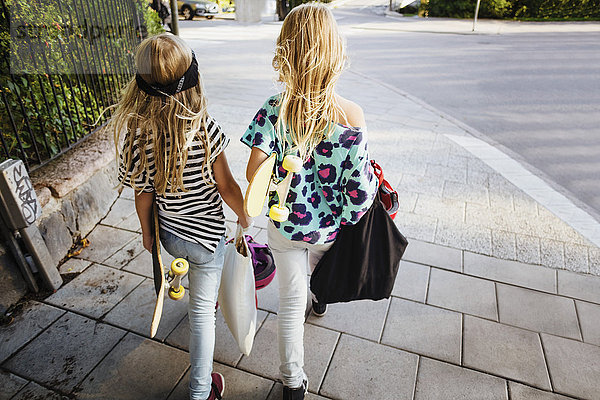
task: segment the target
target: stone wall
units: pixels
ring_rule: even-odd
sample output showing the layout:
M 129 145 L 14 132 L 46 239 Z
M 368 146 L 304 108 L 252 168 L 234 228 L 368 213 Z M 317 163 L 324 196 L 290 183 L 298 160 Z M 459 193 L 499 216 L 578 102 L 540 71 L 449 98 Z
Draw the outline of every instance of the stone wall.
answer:
M 73 244 L 73 240 L 79 237 L 85 237 L 107 213 L 111 206 L 118 196 L 118 192 L 115 187 L 116 183 L 115 177 L 116 173 L 113 163 L 109 163 L 106 167 L 96 171 L 87 181 L 70 192 L 66 196 L 52 199 L 52 204 L 48 203 L 44 209 L 42 218 L 38 221 L 38 225 L 49 251 L 57 265 L 65 256 Z
M 111 136 L 104 129 L 100 129 L 84 141 L 57 159 L 31 173 L 31 179 L 42 208 L 42 215 L 36 222 L 56 267 L 64 259 L 76 239 L 87 235 L 107 213 L 118 196 L 114 144 Z M 0 274 L 3 278 L 0 284 L 0 313 L 25 294 L 26 284 L 10 253 L 0 243 Z

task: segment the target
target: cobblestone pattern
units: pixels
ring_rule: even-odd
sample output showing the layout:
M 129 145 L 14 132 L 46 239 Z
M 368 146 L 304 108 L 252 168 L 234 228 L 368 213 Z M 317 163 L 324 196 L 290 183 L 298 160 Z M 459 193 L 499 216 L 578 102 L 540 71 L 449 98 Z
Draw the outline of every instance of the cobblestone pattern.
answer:
M 600 277 L 508 261 L 411 239 L 391 299 L 330 305 L 326 316 L 318 318 L 308 312 L 305 328 L 305 369 L 311 380 L 309 399 L 343 399 L 397 398 L 430 399 L 455 398 L 508 399 L 507 392 L 524 398 L 559 399 L 577 398 L 595 400 L 600 392 L 600 369 L 596 361 L 599 354 Z M 150 280 L 151 260 L 137 261 L 145 252 L 141 247 L 139 231 L 118 226 L 135 211 L 127 190 L 90 236 L 94 240 L 69 267 L 81 274 L 44 301 L 25 303 L 12 325 L 0 328 L 0 341 L 4 343 L 0 357 L 0 385 L 9 392 L 9 398 L 27 398 L 34 392 L 54 399 L 67 394 L 78 398 L 173 399 L 187 397 L 189 326 L 185 310 L 187 298 L 178 303 L 167 298 L 158 336 L 151 340 L 147 337 L 155 294 Z M 223 373 L 227 381 L 226 399 L 278 399 L 279 395 L 276 321 L 278 294 L 276 281 L 258 294 L 258 328 L 252 354 L 248 357 L 240 354 L 220 313 L 217 313 L 216 331 L 215 369 Z M 257 238 L 266 239 L 265 218 L 260 217 L 251 233 Z M 130 391 L 123 383 L 130 380 L 137 383 Z M 235 217 L 227 211 L 228 226 L 233 224 Z M 31 334 L 16 335 L 20 330 Z

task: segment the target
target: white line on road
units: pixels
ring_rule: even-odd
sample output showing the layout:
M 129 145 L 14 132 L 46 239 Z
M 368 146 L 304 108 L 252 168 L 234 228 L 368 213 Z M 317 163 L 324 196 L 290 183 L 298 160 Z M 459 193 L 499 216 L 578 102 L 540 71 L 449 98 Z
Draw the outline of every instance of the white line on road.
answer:
M 416 97 L 381 80 L 354 70 L 347 71 L 374 82 L 389 89 L 435 113 L 458 127 L 465 132 L 465 135 L 449 134 L 444 135 L 480 159 L 518 188 L 527 194 L 563 221 L 569 225 L 596 246 L 600 247 L 600 222 L 587 212 L 578 206 L 539 177 L 535 175 L 527 169 L 521 163 L 500 150 L 475 136 L 484 136 L 476 130 Z
M 474 137 L 445 134 L 445 136 L 455 142 L 484 162 L 510 182 L 527 194 L 577 231 L 595 245 L 600 247 L 600 223 L 589 214 L 577 206 L 573 202 L 550 186 L 540 178 L 530 172 L 519 163 L 501 151 L 480 139 Z

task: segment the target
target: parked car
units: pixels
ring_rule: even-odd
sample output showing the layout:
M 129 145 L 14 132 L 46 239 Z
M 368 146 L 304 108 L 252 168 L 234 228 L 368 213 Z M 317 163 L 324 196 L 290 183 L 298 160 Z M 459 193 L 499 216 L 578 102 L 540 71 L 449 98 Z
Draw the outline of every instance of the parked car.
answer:
M 192 20 L 196 16 L 202 16 L 208 19 L 212 19 L 216 15 L 219 13 L 219 8 L 218 4 L 208 0 L 185 0 L 183 1 L 178 1 L 179 14 L 183 16 L 187 20 Z

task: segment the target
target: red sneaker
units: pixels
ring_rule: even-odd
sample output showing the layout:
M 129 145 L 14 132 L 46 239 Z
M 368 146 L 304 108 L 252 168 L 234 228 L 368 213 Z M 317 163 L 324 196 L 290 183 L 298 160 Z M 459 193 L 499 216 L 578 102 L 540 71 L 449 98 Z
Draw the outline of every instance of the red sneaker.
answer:
M 224 392 L 225 385 L 224 378 L 220 373 L 215 372 L 211 374 L 212 382 L 211 387 L 211 391 L 208 400 L 221 400 Z

